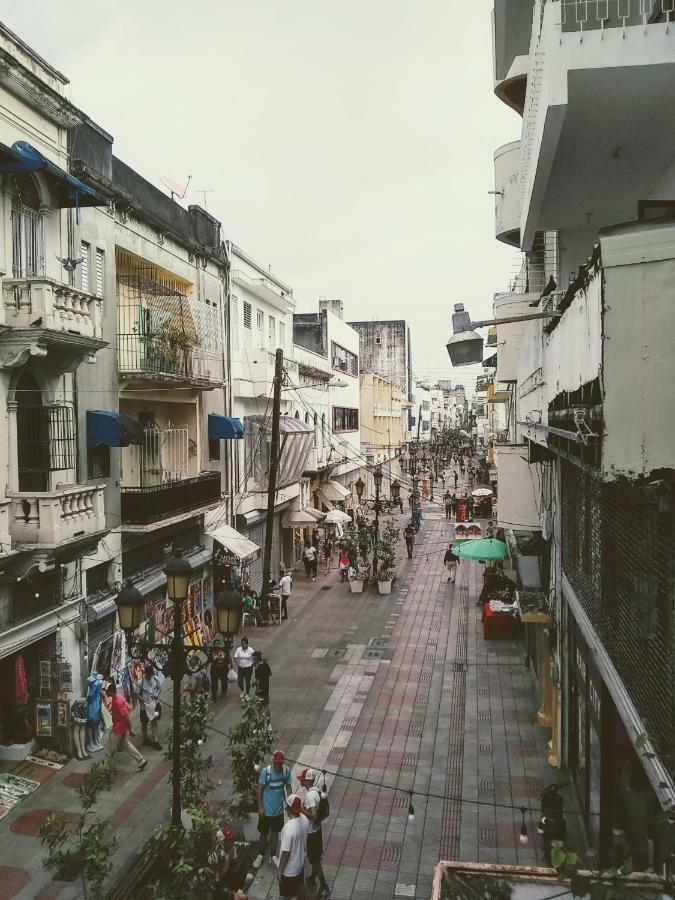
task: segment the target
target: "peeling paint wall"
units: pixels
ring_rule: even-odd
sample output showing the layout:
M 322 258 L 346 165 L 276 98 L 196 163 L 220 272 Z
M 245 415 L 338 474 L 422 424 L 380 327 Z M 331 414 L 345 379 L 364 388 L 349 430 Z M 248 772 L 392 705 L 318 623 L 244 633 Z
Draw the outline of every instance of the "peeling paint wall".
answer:
M 354 322 L 348 323 L 359 333 L 360 343 L 360 371 L 371 372 L 395 383 L 401 390 L 407 399 L 412 400 L 411 350 L 408 326 L 404 320 L 382 321 Z

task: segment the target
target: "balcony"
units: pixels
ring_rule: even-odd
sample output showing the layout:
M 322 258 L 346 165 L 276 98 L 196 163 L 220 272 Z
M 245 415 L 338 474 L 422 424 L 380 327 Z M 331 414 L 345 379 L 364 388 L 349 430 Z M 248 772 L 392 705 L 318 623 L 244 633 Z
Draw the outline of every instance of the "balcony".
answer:
M 594 230 L 634 218 L 639 200 L 660 195 L 660 181 L 672 163 L 675 140 L 675 121 L 667 113 L 675 100 L 675 43 L 667 14 L 656 14 L 663 6 L 650 0 L 607 0 L 603 3 L 536 1 L 534 19 L 542 25 L 532 41 L 521 149 L 519 200 L 522 247 L 530 247 L 538 230 L 575 229 L 592 225 Z
M 221 499 L 221 477 L 219 472 L 206 472 L 196 476 L 144 486 L 127 486 L 121 488 L 121 517 L 123 526 L 150 526 L 154 523 L 193 512 L 198 509 L 219 503 Z
M 275 281 L 264 276 L 256 277 L 236 268 L 232 274 L 233 282 L 247 289 L 259 299 L 268 303 L 283 312 L 292 312 L 296 305 L 290 288 L 285 288 Z
M 313 447 L 309 453 L 304 471 L 307 473 L 315 473 L 323 470 L 326 466 L 328 458 L 329 448 L 325 446 L 321 447 L 322 448 Z
M 118 315 L 117 338 L 118 370 L 121 380 L 155 384 L 170 382 L 186 383 L 197 388 L 210 389 L 223 383 L 222 324 L 220 307 L 215 303 L 199 301 L 187 296 L 179 290 L 160 281 L 152 269 L 141 269 L 130 274 L 117 274 L 118 301 L 117 306 Z
M 233 380 L 233 393 L 235 397 L 252 399 L 257 398 L 267 398 L 270 394 L 274 376 L 275 360 L 275 354 L 265 349 L 249 349 L 245 355 L 244 361 L 240 367 L 241 377 Z M 284 367 L 294 385 L 300 385 L 298 363 L 284 358 Z
M 29 356 L 48 356 L 58 371 L 65 371 L 105 345 L 102 336 L 102 299 L 47 277 L 40 276 L 25 278 L 5 278 L 2 283 L 2 305 L 0 309 L 0 326 L 4 325 L 8 330 L 3 334 L 0 366 L 8 368 L 22 366 Z
M 495 0 L 493 15 L 493 37 L 495 94 L 502 102 L 522 115 L 526 90 L 528 57 L 533 17 L 533 0 Z
M 7 492 L 7 497 L 10 501 L 9 516 L 9 526 L 12 543 L 24 544 L 47 548 L 57 547 L 75 539 L 92 535 L 105 530 L 104 495 L 104 486 L 73 485 L 52 491 L 42 492 Z
M 498 241 L 520 248 L 520 221 L 518 205 L 518 191 L 520 168 L 520 140 L 504 145 L 496 150 L 494 155 L 495 177 L 495 235 Z

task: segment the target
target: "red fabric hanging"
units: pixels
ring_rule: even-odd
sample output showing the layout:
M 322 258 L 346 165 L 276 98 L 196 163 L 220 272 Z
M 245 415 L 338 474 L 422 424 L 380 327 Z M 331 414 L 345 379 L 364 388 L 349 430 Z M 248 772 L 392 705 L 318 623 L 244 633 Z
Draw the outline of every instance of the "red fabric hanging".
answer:
M 22 655 L 18 654 L 16 658 L 15 663 L 15 693 L 17 705 L 25 705 L 28 701 L 28 693 L 25 667 Z

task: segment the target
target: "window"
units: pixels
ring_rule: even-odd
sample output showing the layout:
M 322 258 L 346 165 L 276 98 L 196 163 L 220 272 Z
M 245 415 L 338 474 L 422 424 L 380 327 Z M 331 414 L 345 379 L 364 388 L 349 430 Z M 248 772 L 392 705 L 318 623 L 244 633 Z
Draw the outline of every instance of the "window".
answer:
M 96 296 L 102 298 L 104 294 L 105 264 L 105 255 L 104 250 L 97 248 L 96 251 Z
M 337 432 L 354 431 L 358 430 L 358 409 L 338 407 L 333 407 L 333 431 Z
M 14 278 L 28 278 L 44 275 L 44 240 L 43 217 L 40 211 L 40 199 L 34 179 L 29 175 L 14 176 L 11 185 L 12 194 L 11 211 L 12 255 L 12 272 Z
M 286 326 L 285 322 L 279 321 L 279 347 L 285 351 L 286 345 Z
M 208 441 L 209 449 L 209 460 L 220 460 L 221 456 L 220 453 L 220 439 L 211 439 L 211 437 Z
M 231 340 L 231 350 L 239 350 L 239 302 L 238 297 L 232 295 L 230 308 L 231 312 L 230 318 Z
M 105 445 L 101 445 L 87 448 L 87 476 L 91 480 L 110 477 L 110 448 Z
M 256 312 L 257 342 L 257 346 L 260 348 L 264 347 L 264 312 L 258 309 Z
M 269 347 L 271 350 L 275 349 L 276 335 L 276 322 L 275 317 L 270 315 L 268 318 L 268 327 Z
M 111 589 L 108 582 L 109 562 L 103 562 L 86 570 L 86 587 L 87 595 L 102 593 L 108 593 Z
M 243 305 L 243 310 L 244 344 L 247 346 L 251 346 L 252 342 L 252 309 L 251 304 L 244 300 Z
M 358 376 L 358 356 L 335 342 L 332 342 L 332 362 L 333 368 L 350 375 L 354 376 Z
M 89 271 L 90 265 L 90 244 L 85 241 L 81 241 L 80 254 L 82 261 L 80 265 L 81 289 L 89 293 L 90 285 Z

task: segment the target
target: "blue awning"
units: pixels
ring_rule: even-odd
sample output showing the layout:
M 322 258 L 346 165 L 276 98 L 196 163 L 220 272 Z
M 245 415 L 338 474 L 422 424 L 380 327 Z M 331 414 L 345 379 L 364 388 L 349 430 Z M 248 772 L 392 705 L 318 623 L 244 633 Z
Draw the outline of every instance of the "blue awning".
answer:
M 27 142 L 17 141 L 10 147 L 0 144 L 0 173 L 27 173 L 44 172 L 49 178 L 59 207 L 103 206 L 107 205 L 107 200 L 95 190 L 59 167 Z
M 210 440 L 227 439 L 232 439 L 243 438 L 245 429 L 243 424 L 239 419 L 215 414 L 208 414 L 208 436 Z
M 87 410 L 87 445 L 93 447 L 103 445 L 110 447 L 124 447 L 142 442 L 143 436 L 143 429 L 138 421 L 127 415 L 115 411 Z

